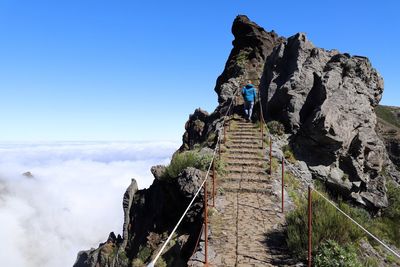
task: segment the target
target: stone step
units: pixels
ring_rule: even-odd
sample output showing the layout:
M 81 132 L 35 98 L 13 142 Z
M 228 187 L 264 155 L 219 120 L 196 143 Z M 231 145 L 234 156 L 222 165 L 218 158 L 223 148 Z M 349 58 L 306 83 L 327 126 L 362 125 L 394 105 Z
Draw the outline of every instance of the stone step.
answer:
M 267 172 L 266 168 L 262 168 L 249 166 L 232 166 L 228 165 L 226 168 L 227 172 L 232 173 L 254 174 L 265 175 L 267 174 Z
M 270 176 L 264 173 L 258 174 L 253 173 L 245 174 L 238 172 L 232 172 L 223 177 L 221 177 L 221 181 L 222 180 L 226 178 L 239 179 L 245 179 L 258 180 L 262 180 L 269 179 Z
M 236 125 L 241 126 L 250 126 L 255 127 L 256 125 L 252 123 L 248 122 L 236 122 Z
M 232 154 L 228 156 L 227 157 L 228 160 L 252 160 L 265 161 L 262 157 L 258 155 L 254 155 L 254 156 L 251 154 L 242 155 L 238 153 L 239 154 Z
M 228 141 L 229 143 L 234 144 L 246 144 L 244 145 L 248 144 L 250 145 L 252 144 L 256 145 L 260 144 L 261 140 L 259 139 L 232 139 Z
M 229 139 L 228 143 L 230 141 L 239 142 L 237 143 L 244 142 L 256 142 L 260 143 L 261 141 L 261 136 L 242 137 L 230 136 L 229 135 Z
M 228 132 L 228 135 L 231 139 L 232 137 L 237 138 L 257 138 L 257 137 L 261 138 L 261 133 L 257 131 L 253 132 L 245 131 L 236 131 L 234 132 Z
M 238 132 L 242 131 L 247 132 L 251 131 L 249 132 L 260 132 L 261 130 L 257 128 L 251 127 L 239 127 L 234 130 L 234 131 Z
M 236 144 L 249 144 L 260 145 L 261 143 L 261 138 L 256 138 L 258 137 L 252 138 L 231 138 L 231 136 L 227 142 L 227 143 Z
M 271 182 L 271 180 L 267 178 L 250 178 L 232 177 L 226 177 L 220 180 L 223 183 L 237 183 L 241 181 L 243 182 L 258 183 L 264 184 L 268 184 L 268 186 L 272 187 Z
M 253 125 L 253 123 L 251 123 L 245 120 L 241 120 L 243 121 L 236 121 L 237 124 L 240 125 L 238 124 L 245 125 Z
M 250 138 L 257 137 L 261 137 L 261 132 L 258 131 L 254 132 L 240 132 L 234 131 L 230 132 L 228 131 L 230 137 L 241 138 L 246 138 L 246 137 Z M 264 133 L 264 137 L 267 137 L 267 135 L 268 134 Z
M 267 161 L 260 157 L 246 158 L 237 158 L 239 157 L 233 158 L 229 158 L 228 156 L 225 161 L 226 163 L 237 164 L 242 164 L 240 163 L 246 164 L 248 165 L 253 163 L 256 164 L 260 164 L 267 163 Z
M 254 145 L 238 144 L 228 144 L 226 145 L 229 150 L 229 148 L 233 148 L 250 149 L 262 149 L 262 146 L 260 145 Z
M 261 132 L 261 129 L 260 128 L 252 127 L 246 127 L 240 126 L 242 127 L 236 127 L 236 128 L 231 126 L 230 130 L 228 125 L 228 129 L 227 130 L 238 132 L 239 131 L 248 131 Z
M 236 166 L 255 167 L 260 167 L 260 168 L 264 167 L 265 162 L 263 161 L 253 162 L 255 161 L 227 161 L 227 165 L 230 166 Z
M 253 139 L 261 139 L 261 133 L 257 132 L 256 133 L 242 132 L 238 133 L 236 131 L 233 135 L 233 133 L 228 134 L 229 138 L 232 139 L 232 138 L 245 140 L 248 139 L 252 140 Z
M 244 149 L 236 148 L 233 148 L 229 149 L 229 155 L 256 155 L 260 157 L 261 154 L 263 154 L 261 149 Z
M 257 194 L 272 195 L 273 193 L 271 189 L 261 189 L 253 188 L 255 189 L 245 188 L 229 188 L 221 187 L 223 188 L 225 192 L 238 193 L 252 193 Z
M 247 124 L 240 123 L 236 123 L 236 126 L 239 128 L 260 128 L 258 127 L 254 124 L 249 123 Z

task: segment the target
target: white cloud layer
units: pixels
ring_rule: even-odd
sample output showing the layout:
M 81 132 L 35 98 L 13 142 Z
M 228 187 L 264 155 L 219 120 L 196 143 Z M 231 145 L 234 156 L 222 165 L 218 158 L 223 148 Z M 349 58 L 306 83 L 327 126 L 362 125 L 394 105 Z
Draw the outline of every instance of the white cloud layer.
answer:
M 99 242 L 105 241 L 110 231 L 121 234 L 123 221 L 122 200 L 123 194 L 132 177 L 136 179 L 140 188 L 148 187 L 152 182 L 153 178 L 150 172 L 150 166 L 158 164 L 167 164 L 171 155 L 177 148 L 179 144 L 174 142 L 147 142 L 141 143 L 119 142 L 110 143 L 104 142 L 83 143 L 75 142 L 59 142 L 57 143 L 25 144 L 0 144 L 0 241 L 0 266 L 29 267 L 33 266 L 56 267 L 72 266 L 79 250 L 97 247 Z M 28 171 L 34 175 L 33 179 L 20 174 Z

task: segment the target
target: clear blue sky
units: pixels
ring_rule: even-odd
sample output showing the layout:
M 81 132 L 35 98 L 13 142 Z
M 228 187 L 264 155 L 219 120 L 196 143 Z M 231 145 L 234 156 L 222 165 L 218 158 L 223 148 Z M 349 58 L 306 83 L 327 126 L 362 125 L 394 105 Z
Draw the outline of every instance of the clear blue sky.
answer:
M 0 0 L 0 99 L 1 141 L 70 140 L 129 140 L 180 139 L 189 114 L 198 106 L 212 112 L 217 103 L 214 88 L 216 78 L 222 71 L 231 47 L 232 36 L 230 32 L 233 19 L 239 14 L 244 14 L 268 30 L 274 30 L 279 34 L 287 37 L 301 31 L 306 32 L 309 38 L 315 45 L 328 49 L 336 48 L 343 52 L 368 56 L 386 81 L 383 104 L 400 106 L 399 83 L 400 1 L 253 1 L 249 0 L 187 1 L 122 1 L 78 0 L 36 1 Z

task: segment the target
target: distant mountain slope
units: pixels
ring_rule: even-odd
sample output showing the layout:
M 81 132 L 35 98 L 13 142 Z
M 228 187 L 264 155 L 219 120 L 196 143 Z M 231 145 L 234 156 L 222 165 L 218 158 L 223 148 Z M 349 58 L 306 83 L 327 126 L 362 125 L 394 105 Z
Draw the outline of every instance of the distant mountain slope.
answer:
M 390 158 L 395 165 L 400 169 L 400 107 L 396 107 L 380 105 L 376 107 L 375 111 L 378 118 L 377 131 L 382 138 L 384 142 Z

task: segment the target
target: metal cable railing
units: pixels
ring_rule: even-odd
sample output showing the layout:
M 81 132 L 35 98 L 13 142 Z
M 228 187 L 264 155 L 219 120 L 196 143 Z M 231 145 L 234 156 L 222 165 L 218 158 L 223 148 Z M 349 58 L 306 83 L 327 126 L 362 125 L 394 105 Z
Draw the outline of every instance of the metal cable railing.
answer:
M 306 185 L 308 186 L 308 228 L 308 266 L 312 267 L 311 266 L 312 260 L 312 196 L 311 192 L 313 191 L 315 192 L 331 205 L 339 212 L 343 215 L 358 227 L 369 236 L 379 243 L 386 249 L 398 258 L 400 259 L 400 254 L 391 248 L 385 243 L 380 239 L 374 235 L 354 219 L 337 206 L 334 202 L 330 200 L 323 194 L 314 188 L 311 183 L 306 181 Z M 290 165 L 283 155 L 282 160 L 282 211 L 283 213 L 284 193 L 284 164 Z M 302 174 L 294 170 L 296 169 L 292 167 L 291 171 L 295 174 L 296 177 L 302 177 Z
M 204 179 L 199 188 L 190 202 L 180 218 L 161 248 L 154 258 L 147 266 L 148 267 L 154 267 L 157 261 L 165 249 L 167 245 L 170 241 L 184 218 L 202 189 L 206 183 L 208 179 L 211 168 L 212 167 L 214 163 L 217 150 L 217 148 L 220 152 L 221 138 L 221 134 L 218 135 L 218 136 L 216 145 L 214 149 L 212 158 L 210 162 Z M 233 99 L 235 98 L 237 91 L 236 89 L 233 94 L 231 100 L 230 105 L 229 105 L 224 117 L 223 118 L 223 126 L 225 125 L 225 121 L 227 116 L 228 115 L 233 103 Z M 207 261 L 207 255 L 206 257 L 206 263 Z M 205 214 L 206 218 L 207 214 Z
M 341 213 L 352 222 L 360 228 L 371 237 L 379 243 L 396 256 L 400 259 L 400 254 L 396 252 L 387 245 L 382 241 L 370 232 L 355 220 L 352 218 L 342 210 L 334 203 L 326 197 L 320 192 L 314 188 L 311 188 L 311 190 L 315 192 L 325 200 L 337 210 Z

